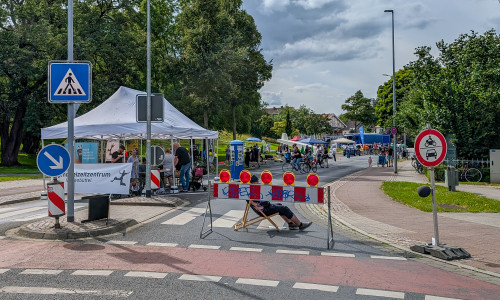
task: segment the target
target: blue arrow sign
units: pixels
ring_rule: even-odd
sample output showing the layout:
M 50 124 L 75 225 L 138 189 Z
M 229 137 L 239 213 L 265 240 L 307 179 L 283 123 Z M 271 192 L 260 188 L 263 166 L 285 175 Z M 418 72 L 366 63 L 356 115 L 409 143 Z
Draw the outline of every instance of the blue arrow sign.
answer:
M 66 61 L 49 61 L 48 72 L 49 77 L 48 84 L 48 98 L 50 103 L 86 103 L 91 102 L 92 95 L 91 82 L 92 84 L 91 76 L 92 66 L 90 62 L 86 61 L 76 61 L 72 62 Z
M 54 144 L 50 144 L 52 145 L 45 146 L 39 153 L 37 157 L 37 165 L 40 171 L 47 176 L 53 177 L 61 175 L 66 172 L 70 164 L 71 160 L 69 153 L 66 148 L 62 146 Z

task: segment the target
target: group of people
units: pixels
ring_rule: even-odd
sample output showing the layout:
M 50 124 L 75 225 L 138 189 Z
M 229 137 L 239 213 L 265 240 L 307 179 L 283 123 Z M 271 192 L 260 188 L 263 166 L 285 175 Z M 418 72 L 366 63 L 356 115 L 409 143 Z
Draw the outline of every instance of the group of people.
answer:
M 181 192 L 187 192 L 189 189 L 190 178 L 191 160 L 188 150 L 176 142 L 173 145 L 174 154 L 172 154 L 170 149 L 165 149 L 164 159 L 162 165 L 162 170 L 164 186 L 172 186 L 173 184 L 174 167 L 178 174 L 182 188 Z M 128 157 L 127 162 L 132 164 L 131 179 L 130 190 L 132 194 L 138 194 L 140 189 L 140 175 L 144 175 L 146 172 L 146 158 L 142 158 L 142 164 L 139 163 L 139 157 L 137 154 L 137 149 L 133 149 Z M 112 155 L 111 163 L 125 163 L 125 147 L 121 144 L 117 150 Z
M 245 166 L 248 168 L 250 168 L 250 162 L 253 168 L 254 167 L 259 165 L 259 161 L 261 157 L 260 148 L 259 148 L 256 143 L 254 146 L 250 148 L 246 148 L 245 155 L 245 160 L 244 158 Z
M 322 167 L 321 163 L 323 159 L 328 159 L 328 149 L 324 145 L 320 144 L 316 145 L 316 149 L 313 154 L 313 148 L 308 145 L 307 144 L 305 148 L 302 152 L 298 147 L 297 144 L 293 144 L 291 152 L 288 147 L 284 148 L 286 160 L 289 156 L 292 163 L 298 167 L 302 160 L 303 154 L 306 161 L 310 163 L 314 163 L 314 159 L 316 159 L 316 163 Z M 333 157 L 335 158 L 335 153 Z

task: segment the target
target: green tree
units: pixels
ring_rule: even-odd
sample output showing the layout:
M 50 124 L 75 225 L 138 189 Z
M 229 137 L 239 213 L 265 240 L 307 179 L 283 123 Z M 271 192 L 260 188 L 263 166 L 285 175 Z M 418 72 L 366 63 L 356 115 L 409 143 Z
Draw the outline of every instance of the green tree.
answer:
M 392 127 L 393 113 L 393 86 L 392 75 L 391 78 L 378 88 L 377 93 L 377 102 L 375 108 L 375 114 L 378 119 L 378 123 L 381 127 L 386 128 Z M 395 73 L 396 79 L 396 113 L 399 114 L 399 107 L 406 97 L 409 91 L 412 80 L 412 75 L 410 67 L 405 67 L 399 70 Z
M 410 91 L 408 104 L 403 107 L 407 113 L 412 109 L 418 112 L 421 117 L 412 116 L 419 129 L 425 128 L 425 123 L 430 123 L 433 127 L 456 136 L 456 144 L 459 157 L 472 158 L 487 155 L 489 149 L 500 146 L 500 80 L 499 66 L 500 62 L 500 38 L 493 29 L 481 35 L 474 32 L 460 35 L 452 44 L 447 44 L 442 41 L 436 44 L 440 54 L 438 58 L 434 58 L 430 53 L 430 47 L 424 47 L 417 49 L 418 60 L 409 64 L 415 75 L 415 80 Z
M 345 103 L 341 107 L 345 112 L 342 117 L 348 120 L 355 122 L 355 130 L 357 130 L 360 125 L 371 126 L 375 124 L 377 120 L 374 107 L 373 107 L 370 99 L 364 97 L 363 93 L 359 90 L 352 96 L 345 100 Z

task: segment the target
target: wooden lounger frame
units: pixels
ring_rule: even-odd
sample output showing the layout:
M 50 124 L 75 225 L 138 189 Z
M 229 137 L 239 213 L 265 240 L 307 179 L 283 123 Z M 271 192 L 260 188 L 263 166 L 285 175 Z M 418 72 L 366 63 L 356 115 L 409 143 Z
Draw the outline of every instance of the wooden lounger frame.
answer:
M 237 231 L 240 229 L 242 229 L 266 219 L 279 231 L 281 231 L 279 228 L 271 218 L 279 214 L 280 213 L 276 213 L 268 216 L 261 210 L 259 208 L 251 199 L 247 203 L 242 220 L 241 222 L 235 224 L 234 226 L 234 230 Z M 255 211 L 258 215 L 258 216 L 251 219 L 248 219 L 248 215 L 250 208 Z

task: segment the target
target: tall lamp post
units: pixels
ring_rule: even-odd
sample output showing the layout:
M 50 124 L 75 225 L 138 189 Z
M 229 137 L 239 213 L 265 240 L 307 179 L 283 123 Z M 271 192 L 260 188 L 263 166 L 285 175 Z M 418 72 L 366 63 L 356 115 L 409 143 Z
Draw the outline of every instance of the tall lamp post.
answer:
M 392 46 L 393 68 L 393 73 L 392 77 L 393 85 L 393 127 L 396 128 L 396 122 L 395 118 L 396 112 L 396 94 L 395 63 L 394 31 L 394 10 L 384 10 L 384 12 L 390 12 L 392 16 Z M 394 173 L 397 174 L 397 148 L 396 137 L 396 133 L 394 133 L 393 138 L 394 160 Z

